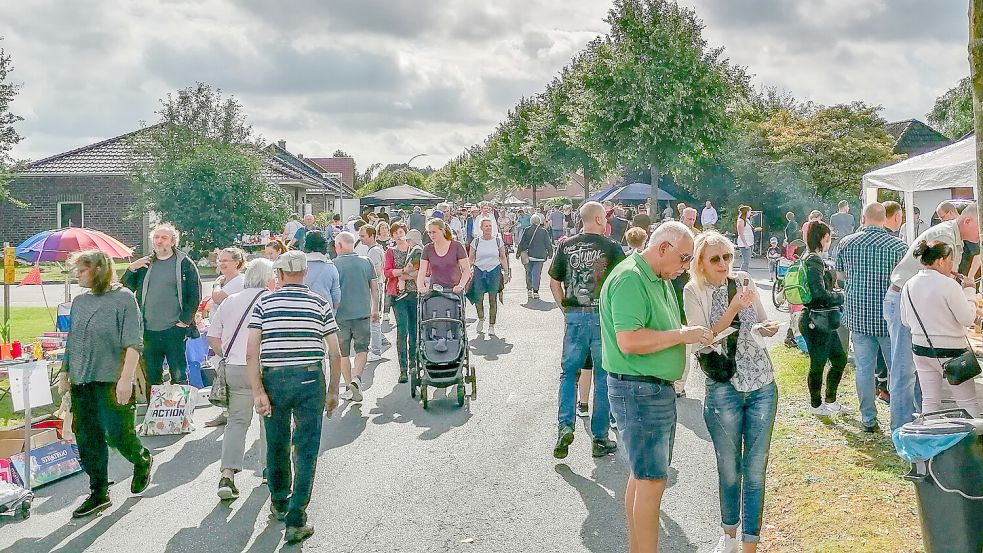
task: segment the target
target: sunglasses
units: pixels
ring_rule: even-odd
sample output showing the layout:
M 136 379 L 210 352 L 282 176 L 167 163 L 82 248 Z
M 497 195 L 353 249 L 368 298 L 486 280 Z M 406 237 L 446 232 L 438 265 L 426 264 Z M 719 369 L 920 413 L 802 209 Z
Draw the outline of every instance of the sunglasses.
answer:
M 721 262 L 721 260 L 728 263 L 734 259 L 734 254 L 727 253 L 722 255 L 716 255 L 712 256 L 708 259 L 710 263 L 717 264 Z
M 679 254 L 680 261 L 683 263 L 687 263 L 693 260 L 694 256 L 691 254 Z M 666 242 L 670 247 L 675 248 L 676 248 L 676 246 L 668 242 Z

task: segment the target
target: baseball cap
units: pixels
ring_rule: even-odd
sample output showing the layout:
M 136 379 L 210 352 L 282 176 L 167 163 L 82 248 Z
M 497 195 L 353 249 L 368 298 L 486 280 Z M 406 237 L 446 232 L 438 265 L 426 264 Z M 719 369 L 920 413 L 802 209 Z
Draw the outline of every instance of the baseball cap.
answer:
M 308 268 L 306 253 L 296 250 L 290 250 L 280 255 L 273 265 L 273 270 L 282 270 L 286 272 L 302 272 Z

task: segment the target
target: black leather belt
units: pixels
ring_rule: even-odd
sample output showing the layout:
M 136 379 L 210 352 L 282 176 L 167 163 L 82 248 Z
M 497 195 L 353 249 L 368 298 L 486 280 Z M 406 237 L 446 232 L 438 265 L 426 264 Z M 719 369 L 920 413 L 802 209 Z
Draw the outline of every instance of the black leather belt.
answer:
M 899 293 L 901 292 L 901 288 L 894 284 L 891 284 L 889 288 L 889 290 L 893 292 Z
M 672 382 L 655 376 L 633 375 L 608 372 L 608 374 L 612 377 L 618 380 L 644 382 L 665 385 L 672 385 Z

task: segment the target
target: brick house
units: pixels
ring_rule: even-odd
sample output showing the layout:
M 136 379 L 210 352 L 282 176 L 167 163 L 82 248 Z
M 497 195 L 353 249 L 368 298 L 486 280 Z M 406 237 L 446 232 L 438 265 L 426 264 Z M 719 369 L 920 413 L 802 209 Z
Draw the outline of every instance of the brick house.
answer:
M 137 192 L 128 177 L 135 156 L 130 139 L 142 129 L 30 163 L 10 184 L 10 196 L 29 204 L 24 209 L 0 200 L 0 241 L 16 244 L 41 231 L 72 226 L 91 228 L 105 232 L 139 251 L 149 251 L 148 232 L 152 215 L 137 212 Z M 325 191 L 321 196 L 330 200 L 341 193 L 342 187 L 338 179 L 326 179 L 301 160 L 277 145 L 269 145 L 266 150 L 267 155 L 261 174 L 269 183 L 281 187 L 291 199 L 293 209 L 300 213 L 310 209 L 308 190 Z

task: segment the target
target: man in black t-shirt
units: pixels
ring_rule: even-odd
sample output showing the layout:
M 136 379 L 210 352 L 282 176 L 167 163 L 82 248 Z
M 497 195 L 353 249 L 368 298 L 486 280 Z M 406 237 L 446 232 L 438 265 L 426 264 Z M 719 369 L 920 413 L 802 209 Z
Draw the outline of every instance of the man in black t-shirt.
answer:
M 613 268 L 626 257 L 621 246 L 603 235 L 606 226 L 605 211 L 601 204 L 593 201 L 584 203 L 580 210 L 584 231 L 559 243 L 550 271 L 552 295 L 557 304 L 562 306 L 566 324 L 561 363 L 558 418 L 559 433 L 553 455 L 559 459 L 566 458 L 573 436 L 577 397 L 577 375 L 590 355 L 594 368 L 594 407 L 591 423 L 591 431 L 593 439 L 592 453 L 593 457 L 602 457 L 615 451 L 618 445 L 608 438 L 610 427 L 609 417 L 610 407 L 607 392 L 607 375 L 602 365 L 600 325 L 598 299 L 601 287 Z
M 619 206 L 614 208 L 613 214 L 609 220 L 610 228 L 611 228 L 610 239 L 621 245 L 624 239 L 624 234 L 629 227 L 630 223 L 624 216 L 625 212 L 623 208 Z

